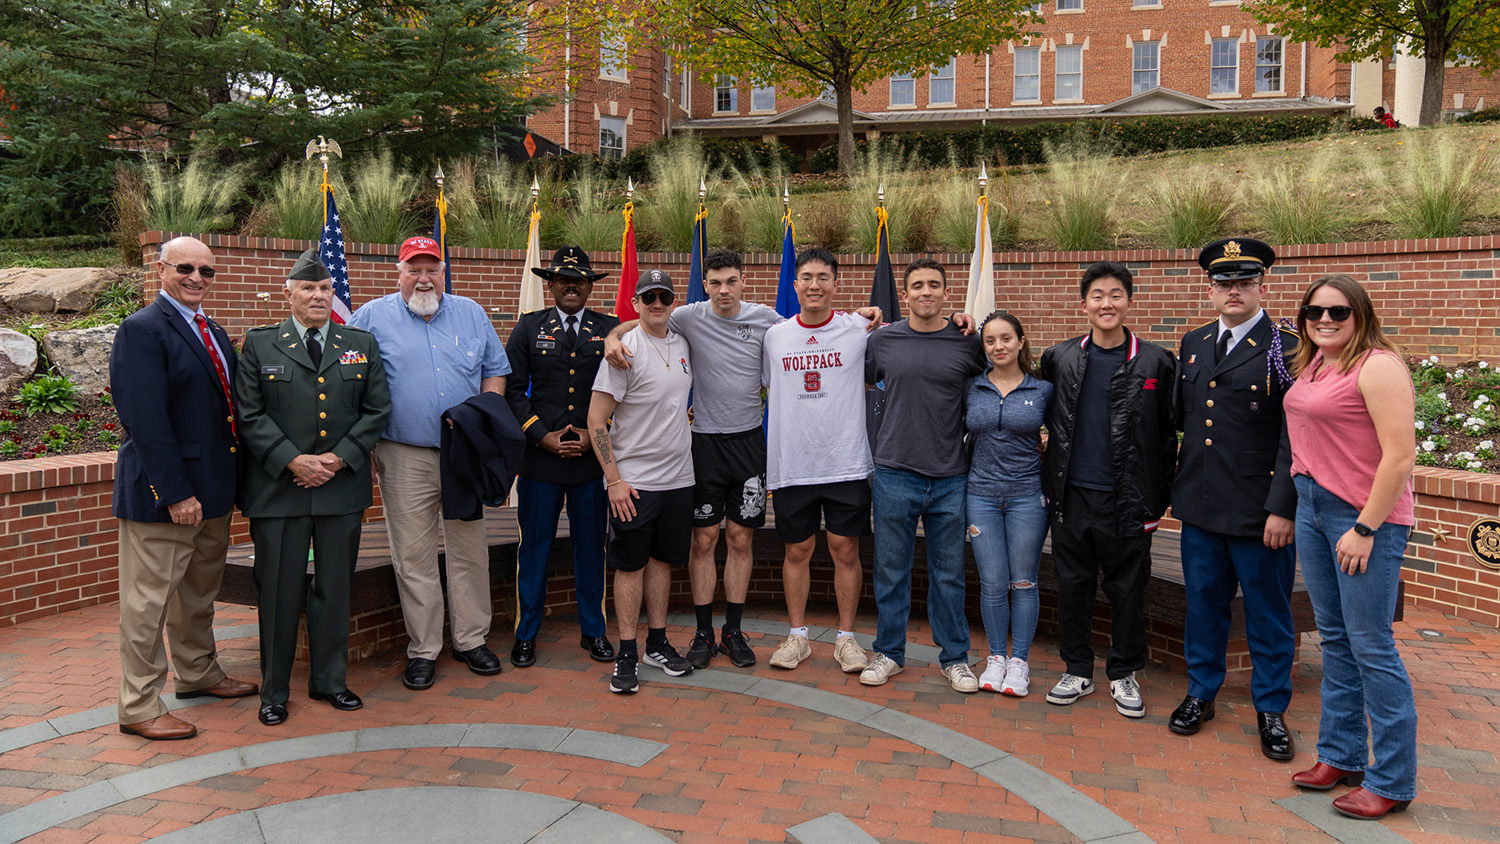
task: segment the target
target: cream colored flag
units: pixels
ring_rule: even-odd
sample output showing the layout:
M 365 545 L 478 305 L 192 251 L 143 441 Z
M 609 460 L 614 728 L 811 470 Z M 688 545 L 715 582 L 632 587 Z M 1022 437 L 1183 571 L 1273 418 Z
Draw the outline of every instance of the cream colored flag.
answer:
M 964 311 L 980 322 L 997 307 L 996 297 L 993 244 L 987 211 L 987 196 L 981 195 L 977 201 L 977 212 L 975 240 Z
M 539 234 L 540 211 L 534 206 L 530 219 L 526 260 L 520 284 L 519 313 L 523 314 L 544 307 L 543 288 L 542 279 L 530 270 L 542 267 L 540 255 Z

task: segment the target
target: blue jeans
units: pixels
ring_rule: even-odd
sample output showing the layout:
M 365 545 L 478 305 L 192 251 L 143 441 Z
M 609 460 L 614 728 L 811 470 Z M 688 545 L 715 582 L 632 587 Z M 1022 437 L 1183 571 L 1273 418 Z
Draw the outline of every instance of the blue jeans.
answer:
M 1011 645 L 1010 657 L 1027 660 L 1038 621 L 1039 599 L 1037 580 L 1041 552 L 1048 528 L 1048 514 L 1045 496 L 1038 492 L 1030 495 L 991 497 L 971 494 L 967 496 L 967 516 L 970 542 L 977 565 L 981 587 L 980 607 L 991 654 L 1006 655 L 1008 637 Z
M 970 635 L 965 610 L 965 504 L 967 475 L 933 478 L 913 472 L 876 465 L 872 479 L 872 497 L 874 528 L 874 588 L 878 617 L 874 649 L 903 666 L 911 604 L 911 580 L 917 523 L 920 516 L 924 529 L 929 586 L 927 600 L 928 618 L 935 644 L 940 648 L 940 663 L 944 668 L 967 660 Z
M 1355 524 L 1359 510 L 1326 490 L 1306 475 L 1294 477 L 1298 496 L 1296 532 L 1300 561 L 1322 641 L 1323 662 L 1322 705 L 1318 744 L 1318 761 L 1343 770 L 1365 771 L 1364 788 L 1391 801 L 1415 798 L 1417 717 L 1411 683 L 1396 647 L 1392 629 L 1401 567 L 1410 527 L 1386 523 L 1378 527 L 1365 573 L 1348 575 L 1339 569 L 1335 549 L 1338 539 Z M 1367 740 L 1373 745 L 1374 764 L 1367 764 L 1370 752 Z

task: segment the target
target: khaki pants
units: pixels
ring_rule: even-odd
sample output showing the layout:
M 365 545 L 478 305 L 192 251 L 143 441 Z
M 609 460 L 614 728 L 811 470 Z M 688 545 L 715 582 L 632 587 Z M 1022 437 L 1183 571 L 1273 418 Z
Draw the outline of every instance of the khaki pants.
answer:
M 451 631 L 454 649 L 466 651 L 485 644 L 492 618 L 489 558 L 484 519 L 466 521 L 441 519 L 441 477 L 439 449 L 410 446 L 382 438 L 375 453 L 379 463 L 379 480 L 393 563 L 406 628 L 409 636 L 408 658 L 436 659 L 443 644 L 444 597 L 438 562 L 438 522 L 442 523 Z
M 162 636 L 165 627 L 177 692 L 193 691 L 215 685 L 226 677 L 218 663 L 213 631 L 214 603 L 220 588 L 229 536 L 231 513 L 218 518 L 205 520 L 197 526 L 120 520 L 119 535 L 120 645 L 122 676 L 118 715 L 120 724 L 134 724 L 153 719 L 168 711 L 159 698 L 165 683 L 167 663 Z

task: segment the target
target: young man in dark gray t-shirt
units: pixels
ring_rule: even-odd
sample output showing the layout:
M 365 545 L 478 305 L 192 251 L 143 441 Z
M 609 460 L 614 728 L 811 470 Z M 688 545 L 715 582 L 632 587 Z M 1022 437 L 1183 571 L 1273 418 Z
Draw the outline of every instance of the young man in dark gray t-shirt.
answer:
M 929 580 L 928 617 L 944 674 L 954 689 L 968 694 L 978 690 L 978 681 L 967 664 L 970 637 L 965 611 L 964 544 L 967 459 L 963 445 L 963 398 L 970 378 L 985 370 L 981 338 L 964 334 L 941 313 L 947 296 L 945 271 L 939 262 L 921 257 L 906 267 L 902 291 L 912 316 L 872 334 L 866 352 L 866 380 L 870 383 L 885 382 L 886 404 L 874 447 L 872 486 L 875 532 L 874 584 L 878 615 L 875 656 L 859 677 L 864 685 L 880 685 L 903 669 L 911 599 L 911 571 L 918 518 L 924 523 Z

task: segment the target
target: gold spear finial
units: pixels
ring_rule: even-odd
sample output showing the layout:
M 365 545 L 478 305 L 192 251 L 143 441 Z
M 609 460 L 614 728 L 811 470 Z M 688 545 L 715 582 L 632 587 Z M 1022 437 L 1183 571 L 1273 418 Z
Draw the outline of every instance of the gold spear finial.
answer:
M 986 189 L 988 178 L 987 171 L 985 163 L 981 160 L 981 169 L 978 178 L 980 189 L 982 194 L 986 193 Z
M 704 177 L 700 176 L 699 198 L 701 204 L 706 198 L 706 183 Z
M 885 200 L 885 186 L 882 180 L 879 184 L 877 196 L 879 205 L 883 207 Z
M 789 211 L 790 194 L 789 193 L 789 181 L 784 181 L 783 203 L 785 212 Z
M 633 201 L 633 192 L 634 188 L 633 183 L 633 178 L 629 177 L 627 179 L 627 190 L 626 192 L 627 202 Z
M 443 189 L 444 181 L 445 177 L 439 160 L 437 165 L 437 169 L 434 175 L 435 182 L 440 191 Z

